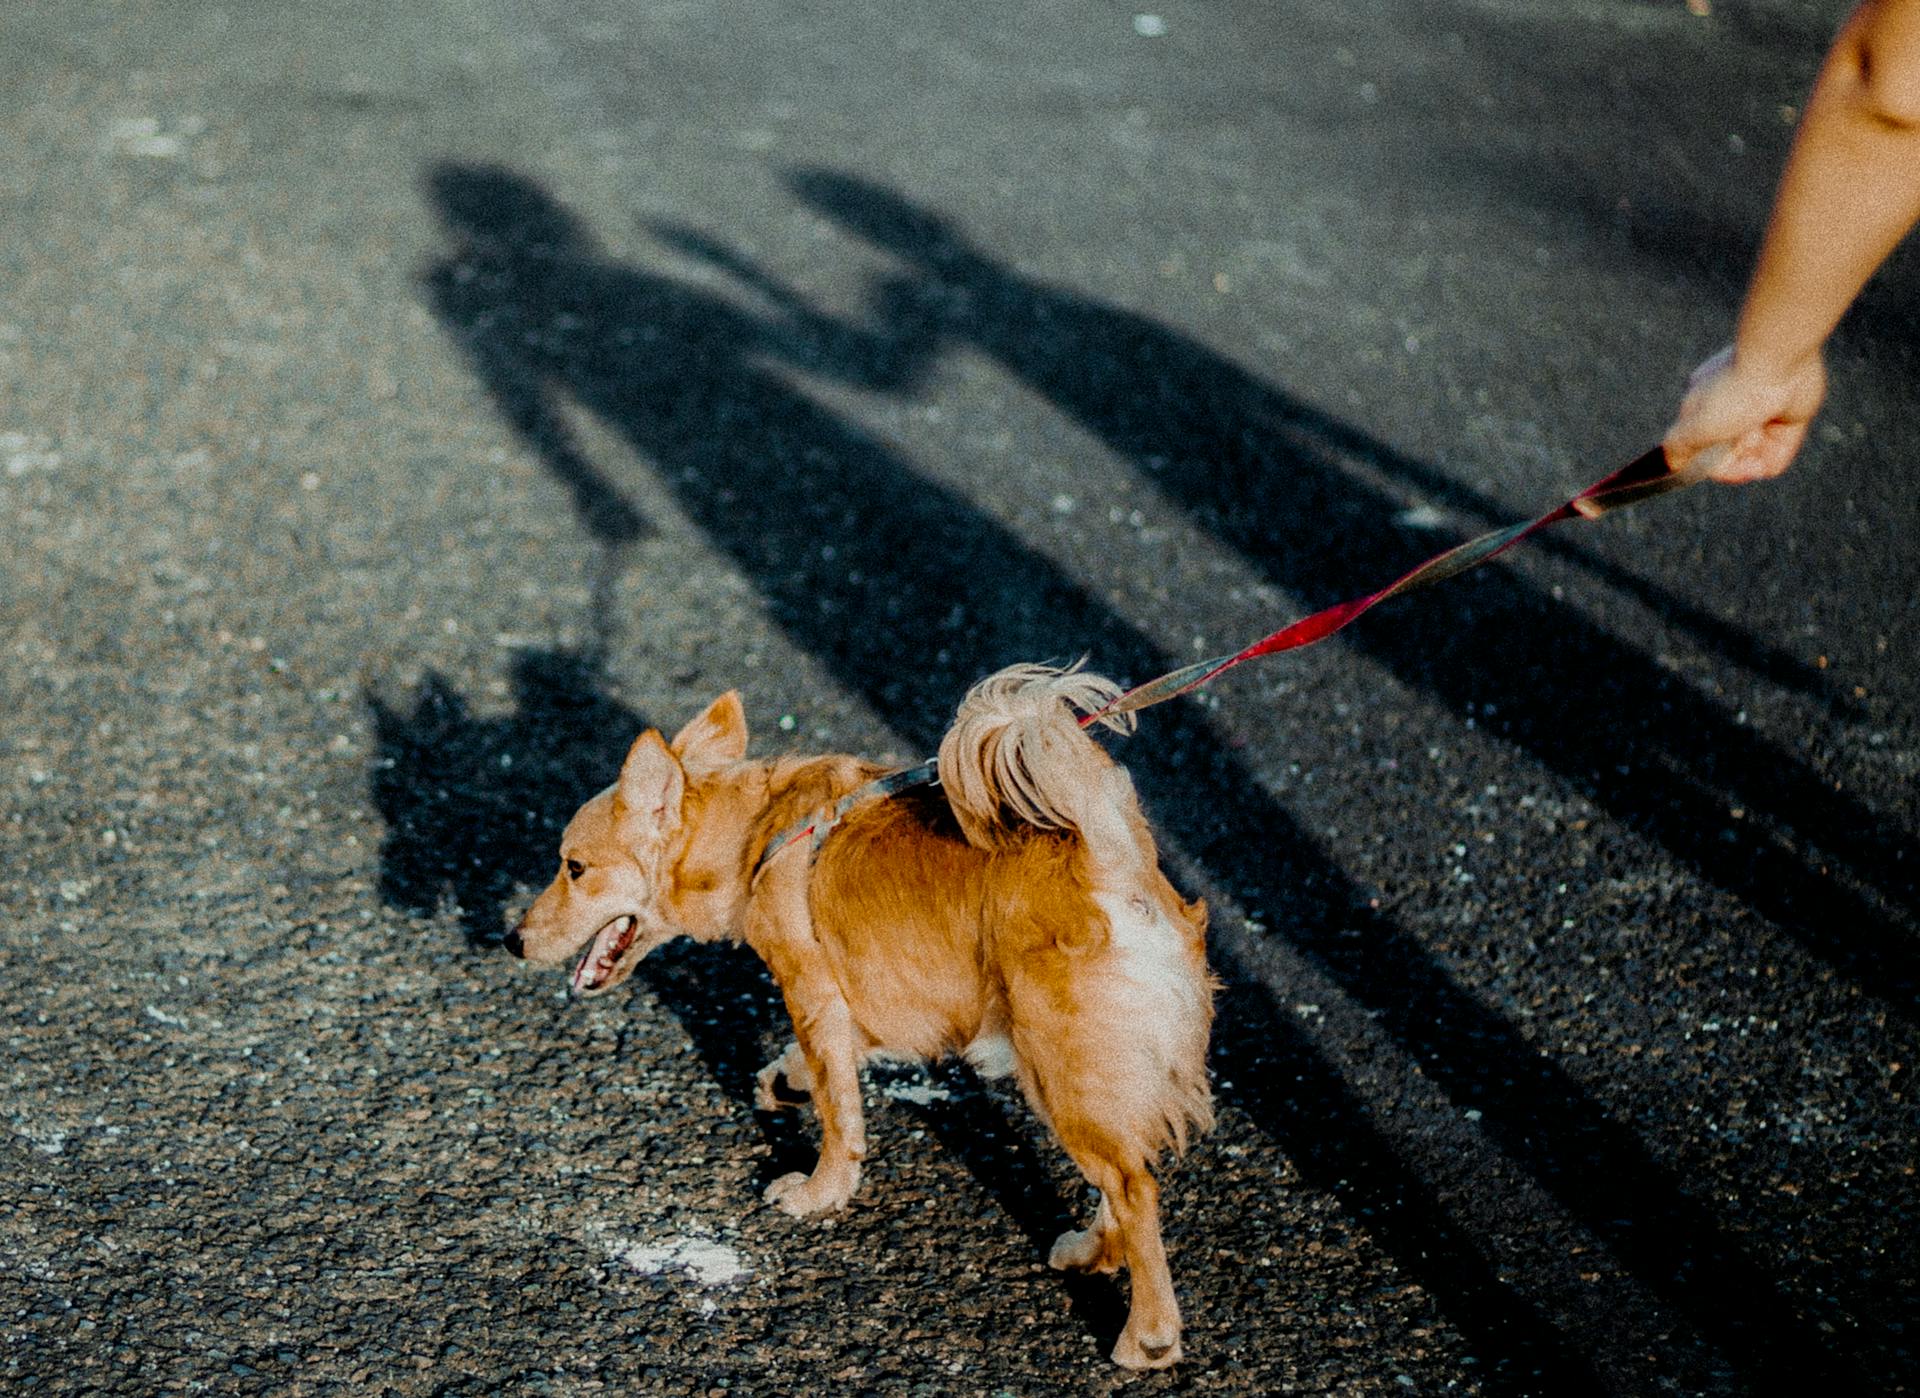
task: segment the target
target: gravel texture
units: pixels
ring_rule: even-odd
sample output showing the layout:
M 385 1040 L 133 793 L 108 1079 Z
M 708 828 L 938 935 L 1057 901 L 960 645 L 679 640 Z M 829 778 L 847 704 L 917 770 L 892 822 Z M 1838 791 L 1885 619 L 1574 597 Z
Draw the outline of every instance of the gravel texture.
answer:
M 869 1075 L 872 1160 L 850 1210 L 801 1225 L 758 1202 L 767 1180 L 809 1162 L 810 1125 L 751 1111 L 752 1073 L 785 1039 L 778 996 L 749 954 L 671 947 L 620 995 L 583 1004 L 490 945 L 552 864 L 557 828 L 647 723 L 672 726 L 737 685 L 762 747 L 924 756 L 967 683 L 1011 660 L 1077 657 L 1136 681 L 1377 585 L 1463 535 L 1549 507 L 1655 438 L 1690 366 L 1725 335 L 1792 118 L 1842 5 L 1762 1 L 1128 6 L 454 0 L 313 5 L 76 0 L 9 9 L 0 67 L 0 681 L 0 1391 L 25 1394 L 1867 1393 L 1915 1387 L 1920 704 L 1913 476 L 1920 257 L 1899 255 L 1835 342 L 1833 400 L 1800 467 L 1764 489 L 1693 492 L 1560 532 L 1491 569 L 1382 609 L 1326 647 L 1240 670 L 1205 697 L 1155 711 L 1125 748 L 1180 882 L 1213 902 L 1220 1127 L 1168 1176 L 1166 1219 L 1189 1356 L 1174 1373 L 1131 1378 L 1109 1365 L 1125 1284 L 1048 1272 L 1046 1246 L 1090 1201 L 1021 1104 L 950 1065 Z

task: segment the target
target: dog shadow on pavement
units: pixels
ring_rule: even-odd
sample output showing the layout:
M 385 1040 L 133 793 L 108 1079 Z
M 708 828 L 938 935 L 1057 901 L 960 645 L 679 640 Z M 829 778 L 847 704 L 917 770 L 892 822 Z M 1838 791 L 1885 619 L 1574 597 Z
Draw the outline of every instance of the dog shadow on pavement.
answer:
M 500 167 L 444 163 L 425 182 L 451 246 L 421 278 L 425 296 L 509 421 L 540 449 L 597 539 L 619 542 L 618 482 L 546 445 L 560 400 L 584 408 L 625 438 L 709 541 L 754 583 L 773 621 L 916 748 L 930 751 L 965 686 L 1008 660 L 1096 654 L 1107 672 L 1143 678 L 1173 665 L 1133 625 L 1005 528 L 794 384 L 789 368 L 875 392 L 904 392 L 945 349 L 963 345 L 992 357 L 1090 431 L 1281 585 L 1311 578 L 1317 603 L 1375 585 L 1406 557 L 1326 521 L 1386 511 L 1335 464 L 1352 452 L 1410 473 L 1427 469 L 1261 384 L 1197 344 L 1143 318 L 1023 280 L 890 192 L 818 170 L 794 177 L 797 197 L 899 257 L 905 271 L 879 288 L 871 324 L 824 317 L 720 242 L 679 229 L 663 236 L 753 292 L 752 301 L 720 295 L 685 275 L 617 262 L 535 181 Z M 1282 925 L 1291 944 L 1458 1099 L 1483 1103 L 1489 1162 L 1508 1156 L 1603 1240 L 1639 1283 L 1740 1363 L 1816 1381 L 1849 1371 L 1728 1233 L 1608 1111 L 1355 887 L 1186 705 L 1173 706 L 1125 756 L 1170 840 L 1214 881 Z M 1488 1358 L 1490 1383 L 1562 1393 L 1590 1389 L 1593 1352 L 1658 1339 L 1562 1328 L 1494 1267 L 1459 1215 L 1250 967 L 1228 961 L 1214 1056 L 1222 1097 L 1273 1138 L 1311 1184 L 1336 1196 Z M 554 832 L 584 793 L 561 780 L 615 761 L 641 721 L 594 696 L 594 679 L 552 656 L 522 659 L 522 715 L 470 733 L 460 759 L 431 736 L 455 697 L 424 690 L 411 716 L 380 709 L 389 897 L 416 910 L 443 885 L 468 909 L 470 938 L 492 934 L 508 887 L 546 881 Z M 1358 642 L 1407 680 L 1457 703 L 1498 697 L 1509 739 L 1713 877 L 1749 892 L 1752 868 L 1687 833 L 1719 782 L 1696 764 L 1642 786 L 1614 777 L 1607 723 L 1624 711 L 1706 722 L 1638 656 L 1507 577 L 1483 588 L 1442 645 L 1387 615 Z M 941 1137 L 1030 1235 L 1047 1237 L 1067 1216 L 1003 1170 L 1004 1148 L 963 1112 L 945 1117 Z M 1756 796 L 1826 830 L 1852 814 L 1758 738 L 1714 732 L 1721 760 L 1744 781 L 1768 759 L 1782 764 Z M 452 813 L 437 792 L 499 785 L 498 750 L 533 744 L 563 687 L 592 710 L 581 747 Z M 677 970 L 649 982 L 687 1026 L 765 981 L 730 960 L 697 968 L 730 980 L 680 991 Z M 755 1066 L 714 1042 L 701 1050 L 726 1090 L 746 1101 Z M 1575 652 L 1610 675 L 1602 694 L 1550 667 Z M 755 1008 L 745 1038 L 773 1037 L 778 1012 Z M 1792 870 L 1775 870 L 1788 901 L 1807 890 Z M 1824 950 L 1848 966 L 1858 950 L 1829 938 Z M 477 841 L 499 872 L 463 862 Z M 1276 529 L 1275 520 L 1315 520 L 1314 531 Z
M 369 695 L 380 757 L 373 764 L 372 795 L 389 831 L 380 853 L 381 894 L 388 904 L 422 918 L 452 915 L 472 950 L 507 959 L 497 947 L 511 913 L 554 874 L 560 833 L 577 805 L 613 779 L 628 743 L 649 725 L 644 716 L 607 695 L 598 660 L 592 653 L 529 649 L 515 657 L 510 714 L 482 717 L 440 676 L 427 675 L 404 706 Z M 757 960 L 740 949 L 682 942 L 661 949 L 643 962 L 636 976 L 681 1023 L 708 1073 L 734 1100 L 751 1107 L 755 1074 L 788 1032 L 777 992 Z M 793 1115 L 758 1115 L 770 1154 L 762 1168 L 767 1180 L 808 1164 L 811 1149 Z

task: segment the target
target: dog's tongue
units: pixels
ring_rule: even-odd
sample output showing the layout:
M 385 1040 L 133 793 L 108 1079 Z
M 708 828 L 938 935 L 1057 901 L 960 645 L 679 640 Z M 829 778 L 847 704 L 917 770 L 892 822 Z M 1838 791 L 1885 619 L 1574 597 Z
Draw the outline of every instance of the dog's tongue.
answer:
M 586 993 L 598 989 L 611 975 L 620 956 L 633 941 L 637 919 L 629 915 L 617 919 L 601 929 L 577 965 L 572 976 L 572 987 L 576 993 Z

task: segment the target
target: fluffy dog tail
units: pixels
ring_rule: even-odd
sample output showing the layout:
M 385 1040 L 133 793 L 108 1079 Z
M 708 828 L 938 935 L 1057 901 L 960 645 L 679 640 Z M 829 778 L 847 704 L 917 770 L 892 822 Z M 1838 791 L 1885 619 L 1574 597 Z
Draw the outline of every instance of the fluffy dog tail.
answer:
M 941 743 L 937 761 L 940 781 L 968 842 L 980 848 L 993 848 L 1020 827 L 1077 831 L 1096 841 L 1125 813 L 1137 811 L 1129 779 L 1090 738 L 1076 714 L 1099 714 L 1096 722 L 1122 733 L 1134 729 L 1133 715 L 1099 713 L 1122 692 L 1112 681 L 1079 668 L 1023 664 L 1009 667 L 977 683 L 960 704 L 955 721 Z

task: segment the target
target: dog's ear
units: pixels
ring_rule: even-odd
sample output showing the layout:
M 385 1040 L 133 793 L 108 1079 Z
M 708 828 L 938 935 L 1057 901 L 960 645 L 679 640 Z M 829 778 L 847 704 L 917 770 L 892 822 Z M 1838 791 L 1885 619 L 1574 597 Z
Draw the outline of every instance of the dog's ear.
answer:
M 687 724 L 673 739 L 672 750 L 689 774 L 696 776 L 720 769 L 743 758 L 747 749 L 748 735 L 742 702 L 737 691 L 730 690 L 714 701 L 704 713 Z
M 624 762 L 615 792 L 614 813 L 616 822 L 639 820 L 652 832 L 665 832 L 678 827 L 686 778 L 681 765 L 656 730 L 649 729 L 636 740 Z

